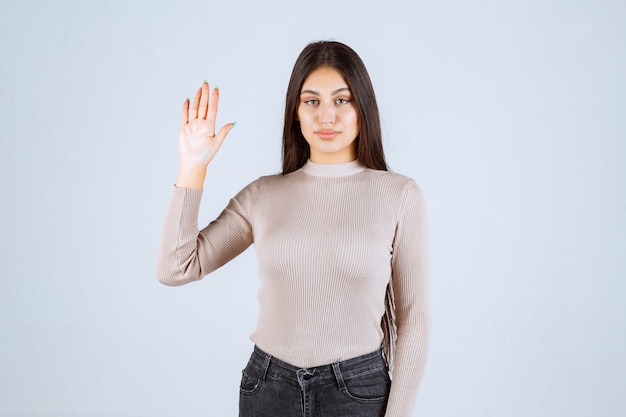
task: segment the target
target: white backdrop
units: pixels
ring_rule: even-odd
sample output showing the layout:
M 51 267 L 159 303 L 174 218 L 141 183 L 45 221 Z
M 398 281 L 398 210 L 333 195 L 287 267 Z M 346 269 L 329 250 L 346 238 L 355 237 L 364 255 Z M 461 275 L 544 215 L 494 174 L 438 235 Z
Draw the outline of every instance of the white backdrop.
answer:
M 174 289 L 156 283 L 155 260 L 161 225 L 177 170 L 176 134 L 181 103 L 206 79 L 221 87 L 220 122 L 238 122 L 210 169 L 201 216 L 202 223 L 212 220 L 239 189 L 259 176 L 279 172 L 283 103 L 290 70 L 300 50 L 310 41 L 333 38 L 353 46 L 370 70 L 381 108 L 387 157 L 392 169 L 417 179 L 429 205 L 432 240 L 432 334 L 431 353 L 414 416 L 445 417 L 620 417 L 626 415 L 626 249 L 626 3 L 606 0 L 416 1 L 105 1 L 0 1 L 0 6 L 0 279 L 0 415 L 15 417 L 105 417 L 236 416 L 240 372 L 253 346 L 248 337 L 256 323 L 256 263 L 253 249 L 201 282 Z

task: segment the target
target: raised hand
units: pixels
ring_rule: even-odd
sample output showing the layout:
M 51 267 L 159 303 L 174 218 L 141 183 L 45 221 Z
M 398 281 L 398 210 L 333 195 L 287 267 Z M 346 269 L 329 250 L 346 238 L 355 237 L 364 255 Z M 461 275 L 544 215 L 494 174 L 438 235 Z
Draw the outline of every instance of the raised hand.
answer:
M 181 171 L 176 185 L 182 187 L 201 188 L 203 184 L 207 166 L 218 151 L 234 123 L 225 124 L 218 132 L 214 131 L 219 101 L 219 89 L 210 90 L 208 83 L 204 82 L 202 86 L 196 93 L 192 102 L 185 100 L 182 111 L 179 133 L 179 151 Z

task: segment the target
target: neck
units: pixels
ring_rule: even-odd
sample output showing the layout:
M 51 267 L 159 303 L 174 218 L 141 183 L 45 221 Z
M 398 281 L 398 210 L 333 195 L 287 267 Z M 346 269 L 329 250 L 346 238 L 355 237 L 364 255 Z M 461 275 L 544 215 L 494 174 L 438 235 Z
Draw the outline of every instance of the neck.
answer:
M 334 163 L 317 163 L 310 160 L 302 167 L 304 173 L 312 176 L 325 177 L 337 177 L 355 174 L 364 170 L 365 169 L 356 159 L 350 162 Z

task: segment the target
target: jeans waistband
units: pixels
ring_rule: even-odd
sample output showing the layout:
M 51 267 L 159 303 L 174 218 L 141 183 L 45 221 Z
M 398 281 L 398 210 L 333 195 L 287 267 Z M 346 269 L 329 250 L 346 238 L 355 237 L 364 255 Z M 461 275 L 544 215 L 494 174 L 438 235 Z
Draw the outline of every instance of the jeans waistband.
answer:
M 338 379 L 350 379 L 350 378 L 381 370 L 386 372 L 387 368 L 382 355 L 382 349 L 357 357 L 335 363 L 308 368 L 302 368 L 292 365 L 280 360 L 265 352 L 255 345 L 250 361 L 256 368 L 260 370 L 262 379 L 267 375 L 298 381 L 302 378 L 307 379 L 312 378 L 318 383 L 324 383 Z

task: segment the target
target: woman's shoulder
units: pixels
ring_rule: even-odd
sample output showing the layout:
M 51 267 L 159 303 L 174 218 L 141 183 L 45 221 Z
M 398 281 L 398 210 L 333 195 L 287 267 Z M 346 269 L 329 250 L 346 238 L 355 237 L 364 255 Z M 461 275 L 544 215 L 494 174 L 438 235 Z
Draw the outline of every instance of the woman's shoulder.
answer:
M 244 187 L 242 191 L 245 191 L 257 193 L 261 190 L 268 190 L 277 187 L 283 186 L 291 180 L 291 174 L 286 175 L 280 174 L 269 174 L 261 176 L 254 180 Z
M 273 174 L 269 174 L 261 176 L 252 183 L 258 186 L 265 187 L 279 186 L 283 186 L 288 184 L 300 182 L 303 180 L 303 176 L 300 170 L 298 170 L 287 174 L 277 173 Z
M 400 190 L 404 190 L 408 188 L 415 188 L 419 189 L 417 182 L 412 178 L 403 174 L 391 171 L 378 170 L 370 169 L 366 169 L 367 173 L 371 176 L 372 180 L 390 187 Z

